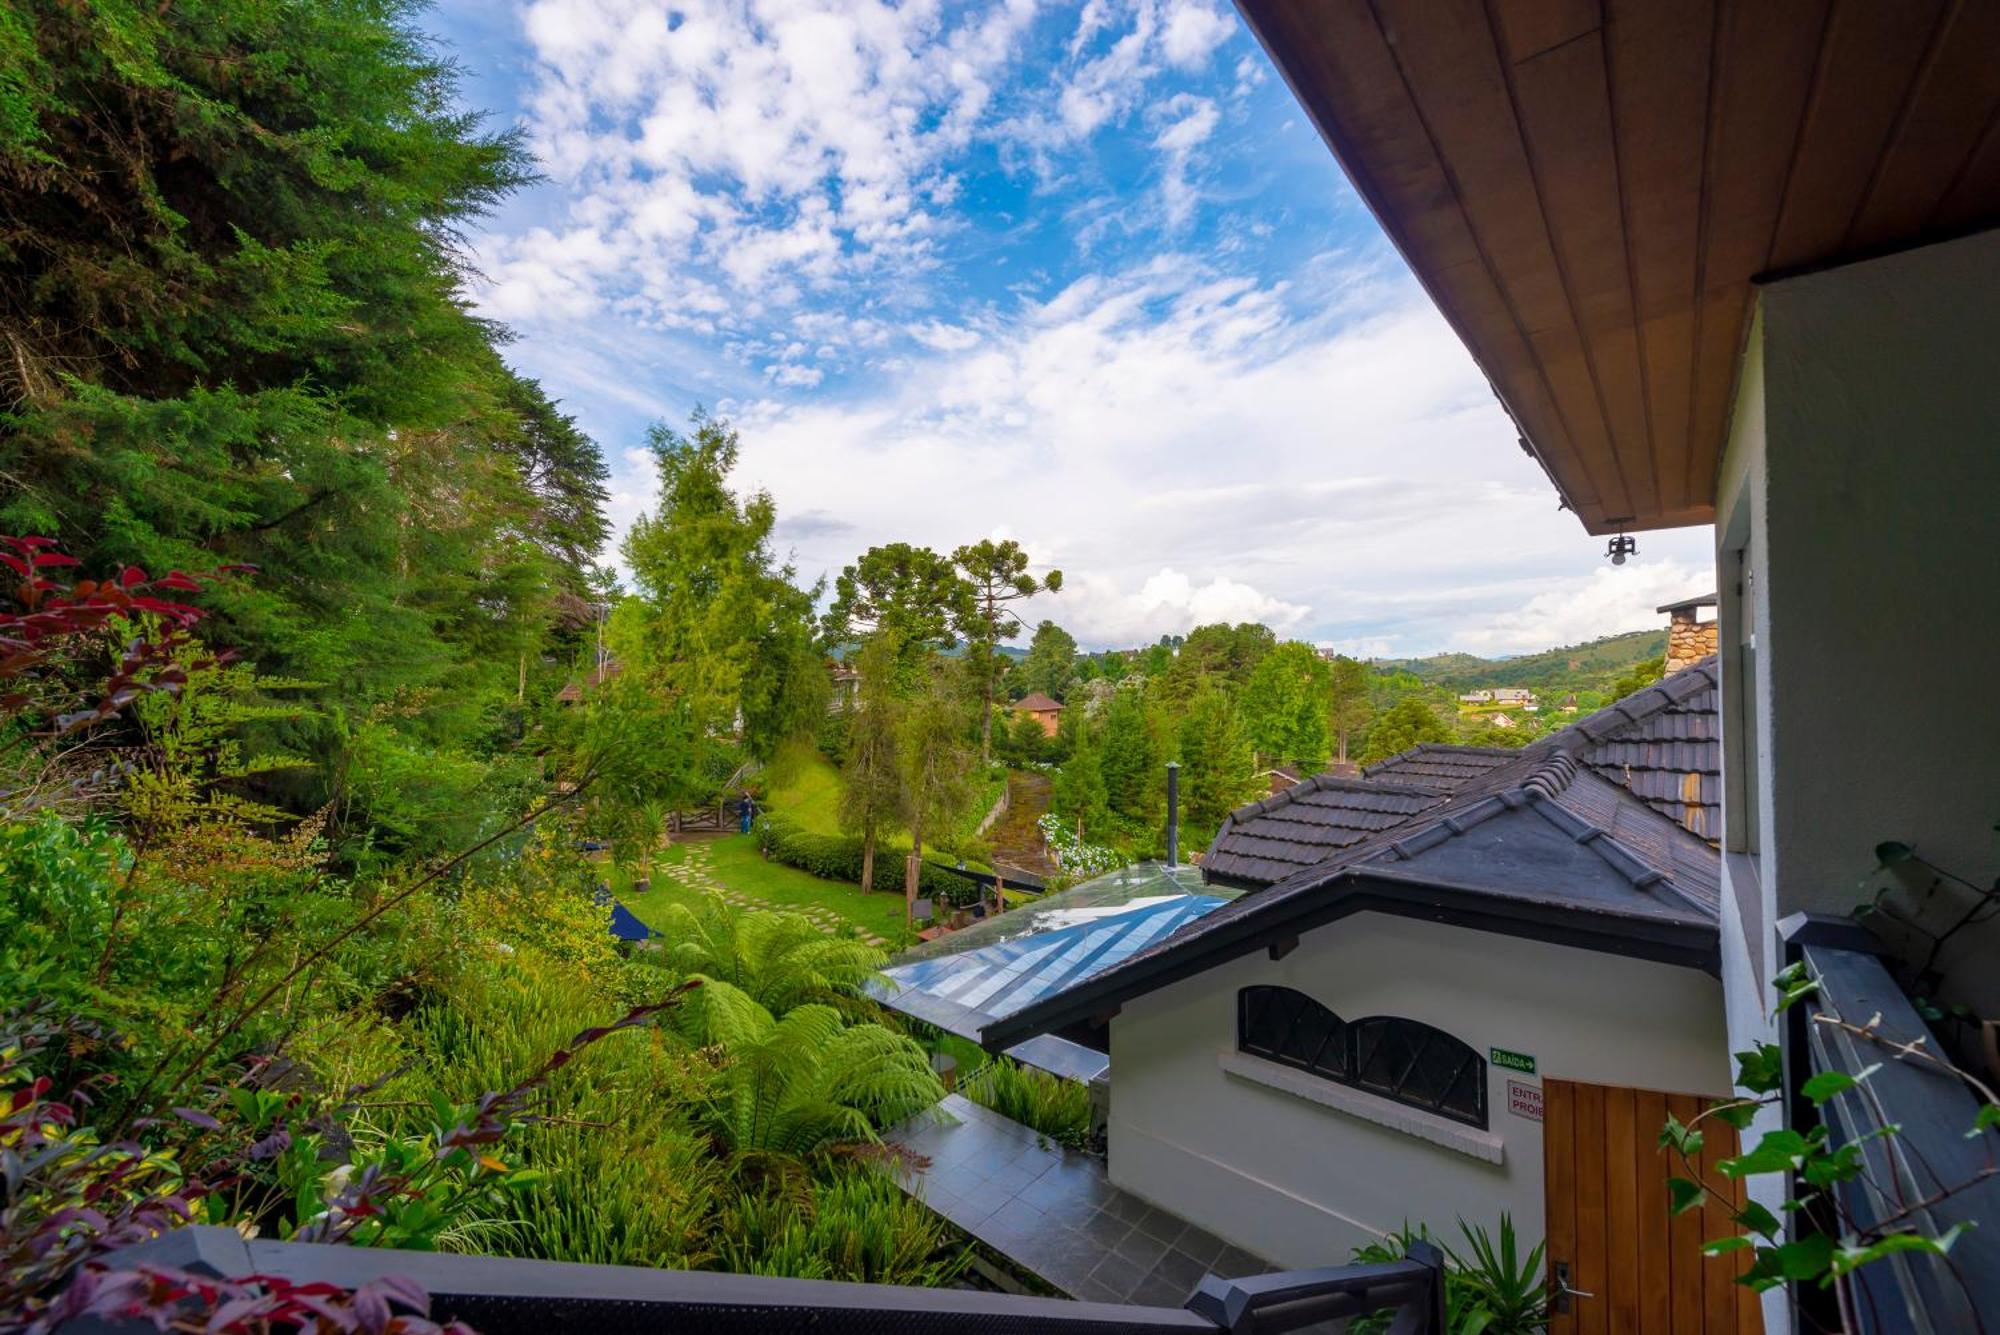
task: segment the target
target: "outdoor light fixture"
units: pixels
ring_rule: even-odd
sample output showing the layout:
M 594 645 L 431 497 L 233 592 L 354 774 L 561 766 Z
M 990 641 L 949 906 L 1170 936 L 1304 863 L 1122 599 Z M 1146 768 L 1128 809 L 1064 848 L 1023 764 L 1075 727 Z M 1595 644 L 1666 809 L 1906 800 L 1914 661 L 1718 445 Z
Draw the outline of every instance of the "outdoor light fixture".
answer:
M 1637 550 L 1636 540 L 1628 534 L 1620 533 L 1610 540 L 1607 549 L 1607 555 L 1614 566 L 1621 566 L 1625 564 L 1628 557 L 1635 554 Z

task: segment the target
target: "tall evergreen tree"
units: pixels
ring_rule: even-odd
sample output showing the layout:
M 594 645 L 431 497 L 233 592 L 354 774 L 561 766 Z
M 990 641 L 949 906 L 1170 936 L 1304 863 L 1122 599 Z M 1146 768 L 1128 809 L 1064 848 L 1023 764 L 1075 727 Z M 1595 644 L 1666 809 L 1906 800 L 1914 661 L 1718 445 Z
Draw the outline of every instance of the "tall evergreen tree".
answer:
M 1037 627 L 1030 641 L 1028 652 L 1021 665 L 1022 683 L 1027 691 L 1039 691 L 1059 700 L 1063 700 L 1076 676 L 1077 641 L 1070 634 L 1051 620 L 1043 620 Z
M 1225 690 L 1212 686 L 1201 691 L 1190 704 L 1179 726 L 1178 747 L 1181 768 L 1181 829 L 1200 843 L 1205 843 L 1231 811 L 1250 798 L 1256 788 L 1251 745 L 1244 732 L 1237 707 Z
M 0 531 L 50 533 L 89 568 L 257 566 L 257 577 L 215 587 L 200 634 L 275 673 L 315 683 L 274 743 L 322 763 L 257 779 L 262 793 L 307 808 L 338 797 L 336 828 L 385 821 L 419 843 L 444 837 L 405 820 L 418 805 L 477 821 L 491 760 L 520 719 L 504 717 L 552 641 L 557 591 L 572 586 L 602 538 L 603 466 L 592 443 L 495 353 L 502 332 L 466 310 L 456 233 L 532 172 L 513 133 L 491 134 L 455 107 L 453 70 L 419 35 L 414 1 L 106 0 L 86 5 L 24 0 L 0 14 Z M 347 782 L 365 754 L 372 772 L 367 793 Z
M 697 409 L 688 436 L 660 423 L 648 431 L 661 482 L 657 508 L 635 521 L 623 548 L 639 592 L 620 606 L 613 619 L 614 641 L 621 660 L 686 719 L 702 753 L 711 754 L 740 726 L 745 747 L 752 755 L 767 759 L 785 741 L 808 733 L 825 711 L 829 687 L 823 665 L 813 650 L 812 593 L 797 587 L 791 568 L 780 565 L 769 546 L 776 510 L 767 492 L 739 499 L 728 486 L 740 450 L 736 432 Z M 698 753 L 697 768 L 710 772 Z
M 1145 820 L 1161 805 L 1163 780 L 1159 768 L 1163 758 L 1148 720 L 1143 693 L 1135 687 L 1118 688 L 1106 707 L 1098 747 L 1099 762 L 1111 809 L 1126 817 Z
M 1328 690 L 1328 723 L 1335 745 L 1335 759 L 1343 764 L 1349 762 L 1349 743 L 1367 726 L 1370 713 L 1368 670 L 1363 664 L 1343 655 L 1335 658 L 1329 665 Z
M 1022 621 L 1011 605 L 1042 592 L 1058 592 L 1062 586 L 1062 572 L 1053 570 L 1040 579 L 1028 573 L 1029 557 L 1013 539 L 1000 541 L 986 540 L 955 549 L 952 559 L 972 588 L 971 606 L 960 627 L 967 642 L 968 662 L 981 698 L 981 762 L 990 760 L 994 690 L 999 671 L 997 646 L 1018 634 Z
M 880 836 L 906 820 L 908 804 L 901 753 L 900 712 L 896 678 L 897 648 L 884 634 L 871 639 L 859 656 L 860 688 L 850 719 L 839 816 L 842 829 L 863 839 L 861 890 L 872 891 L 875 855 Z
M 901 728 L 906 806 L 912 844 L 906 866 L 906 912 L 915 904 L 924 841 L 962 816 L 973 798 L 970 780 L 971 760 L 965 741 L 966 721 L 960 697 L 938 673 L 910 705 Z

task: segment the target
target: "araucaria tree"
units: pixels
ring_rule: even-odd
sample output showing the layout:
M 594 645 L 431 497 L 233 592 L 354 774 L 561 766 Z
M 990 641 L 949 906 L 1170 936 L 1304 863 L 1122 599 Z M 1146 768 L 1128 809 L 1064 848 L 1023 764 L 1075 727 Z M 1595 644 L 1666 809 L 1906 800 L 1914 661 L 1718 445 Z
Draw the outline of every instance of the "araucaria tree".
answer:
M 1018 634 L 1023 621 L 1010 605 L 1044 592 L 1058 592 L 1062 587 L 1062 572 L 1053 570 L 1040 579 L 1028 573 L 1029 557 L 1013 539 L 1000 541 L 986 540 L 958 548 L 951 558 L 972 586 L 971 608 L 962 625 L 972 671 L 981 691 L 981 762 L 990 761 L 993 699 L 998 673 L 997 646 Z
M 902 754 L 911 846 L 906 866 L 906 914 L 915 902 L 924 840 L 962 817 L 971 801 L 971 758 L 964 740 L 966 723 L 960 699 L 941 675 L 935 676 L 909 706 L 903 723 Z
M 870 641 L 859 656 L 860 690 L 850 720 L 839 817 L 843 829 L 862 838 L 861 890 L 872 890 L 875 856 L 880 837 L 905 821 L 908 804 L 900 737 L 901 702 L 896 693 L 896 656 L 894 642 L 879 636 Z
M 917 685 L 927 658 L 949 645 L 958 627 L 967 624 L 973 615 L 972 588 L 950 560 L 929 549 L 901 542 L 873 547 L 841 572 L 835 582 L 833 599 L 821 622 L 827 642 L 836 649 L 863 639 L 884 638 L 894 646 L 897 692 L 905 693 Z

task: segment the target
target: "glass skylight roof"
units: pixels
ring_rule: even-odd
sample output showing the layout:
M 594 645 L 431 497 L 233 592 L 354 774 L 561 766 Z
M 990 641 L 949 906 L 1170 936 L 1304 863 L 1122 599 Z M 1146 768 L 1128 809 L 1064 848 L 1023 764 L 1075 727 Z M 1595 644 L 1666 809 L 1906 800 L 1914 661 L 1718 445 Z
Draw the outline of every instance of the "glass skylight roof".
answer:
M 985 1026 L 1114 965 L 1170 935 L 1173 931 L 1235 897 L 1235 892 L 1203 885 L 1196 868 L 1145 863 L 1117 871 L 923 944 L 902 955 L 885 972 L 890 984 L 880 992 L 885 1005 L 977 1042 Z

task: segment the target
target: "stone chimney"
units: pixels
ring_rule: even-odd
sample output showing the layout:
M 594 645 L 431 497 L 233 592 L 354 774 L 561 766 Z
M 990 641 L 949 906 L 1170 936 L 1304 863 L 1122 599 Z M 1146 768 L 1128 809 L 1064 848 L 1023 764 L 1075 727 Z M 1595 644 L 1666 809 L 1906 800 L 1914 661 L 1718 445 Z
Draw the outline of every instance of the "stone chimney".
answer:
M 1708 620 L 1700 620 L 1700 609 L 1717 607 L 1718 597 L 1715 593 L 1659 607 L 1657 611 L 1668 614 L 1670 618 L 1663 674 L 1669 676 L 1716 652 L 1718 647 L 1718 626 L 1712 615 Z

